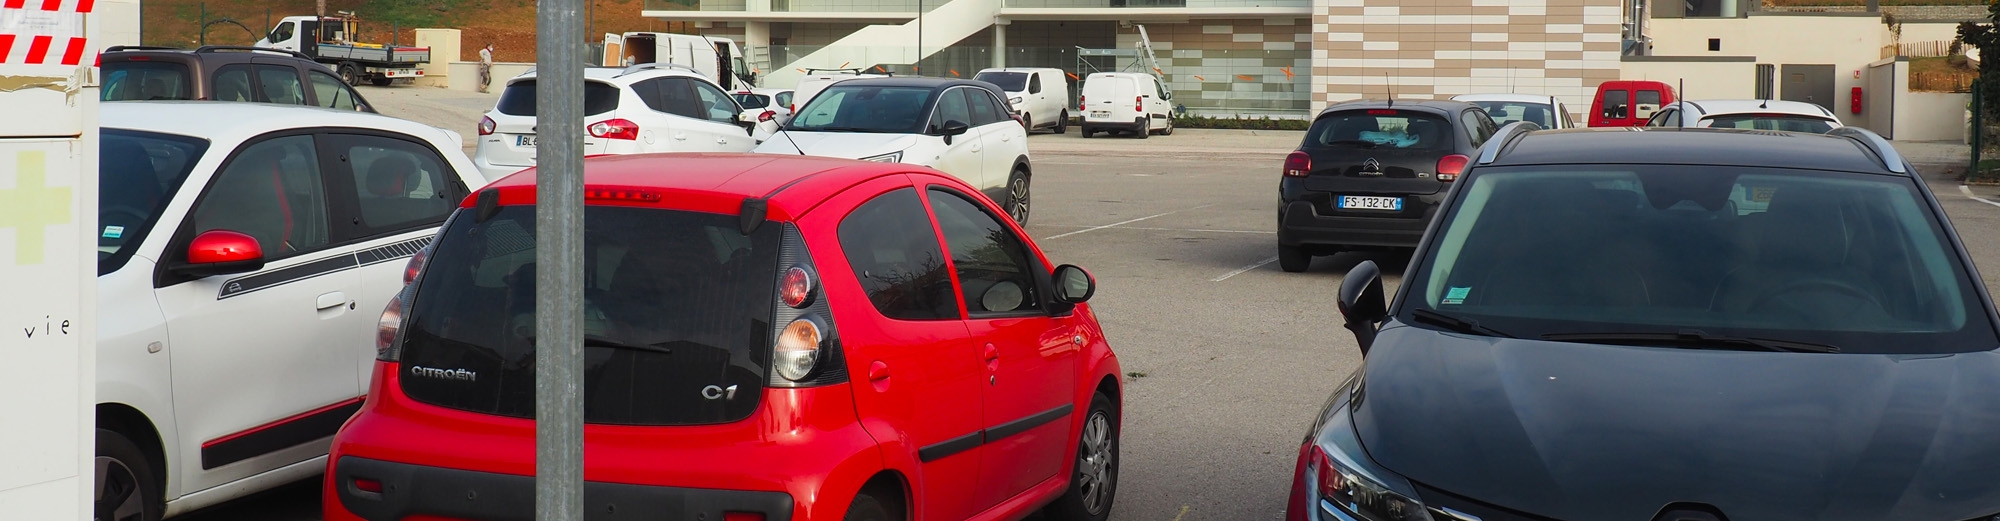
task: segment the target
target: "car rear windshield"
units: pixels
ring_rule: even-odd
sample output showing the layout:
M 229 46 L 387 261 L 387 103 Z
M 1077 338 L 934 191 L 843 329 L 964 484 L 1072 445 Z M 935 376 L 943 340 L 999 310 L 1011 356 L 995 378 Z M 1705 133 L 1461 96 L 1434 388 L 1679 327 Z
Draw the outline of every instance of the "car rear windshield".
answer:
M 1021 72 L 984 72 L 976 75 L 974 79 L 995 84 L 1004 91 L 1011 92 L 1026 92 L 1030 74 Z
M 590 424 L 679 425 L 729 422 L 745 418 L 757 407 L 769 363 L 777 258 L 783 226 L 764 226 L 747 236 L 740 232 L 738 216 L 643 208 L 588 206 L 583 237 L 584 417 Z M 416 289 L 402 336 L 402 390 L 414 400 L 454 409 L 521 418 L 534 416 L 536 220 L 532 206 L 509 206 L 482 223 L 463 211 L 439 237 Z
M 863 86 L 835 84 L 811 98 L 791 121 L 788 130 L 809 131 L 889 133 L 908 134 L 921 133 L 929 117 L 929 101 L 935 91 L 929 87 L 881 86 Z
M 155 61 L 115 61 L 103 64 L 102 71 L 103 78 L 100 100 L 105 101 L 153 100 L 192 100 L 197 98 L 188 80 L 188 67 L 182 63 Z
M 102 275 L 116 271 L 130 258 L 159 219 L 161 210 L 171 201 L 209 145 L 208 141 L 191 137 L 117 129 L 102 129 L 99 164 L 98 243 L 98 273 Z
M 1442 116 L 1427 112 L 1396 109 L 1367 109 L 1335 112 L 1319 117 L 1308 130 L 1304 145 L 1310 147 L 1347 147 L 1420 150 L 1445 150 L 1451 148 L 1453 127 Z
M 1905 177 L 1745 167 L 1651 165 L 1643 166 L 1481 168 L 1456 197 L 1415 275 L 1404 311 L 1426 309 L 1468 319 L 1510 336 L 1626 334 L 1724 336 L 1831 345 L 1846 353 L 1945 353 L 1993 350 L 2000 341 L 1953 242 L 1913 181 Z
M 532 117 L 536 115 L 536 89 L 534 80 L 525 80 L 509 84 L 502 93 L 496 108 L 501 114 Z M 620 97 L 620 90 L 613 85 L 592 81 L 586 81 L 584 92 L 584 116 L 592 116 L 612 111 L 618 108 Z
M 1732 114 L 1713 116 L 1705 118 L 1711 128 L 1726 128 L 1823 133 L 1830 131 L 1835 128 L 1833 123 L 1824 118 L 1810 116 L 1777 114 Z
M 1482 101 L 1474 103 L 1485 110 L 1497 125 L 1503 126 L 1510 123 L 1525 121 L 1534 123 L 1542 128 L 1555 128 L 1554 123 L 1556 117 L 1549 104 L 1516 102 Z
M 753 109 L 764 108 L 769 104 L 770 100 L 768 96 L 744 93 L 740 93 L 731 95 L 743 109 Z

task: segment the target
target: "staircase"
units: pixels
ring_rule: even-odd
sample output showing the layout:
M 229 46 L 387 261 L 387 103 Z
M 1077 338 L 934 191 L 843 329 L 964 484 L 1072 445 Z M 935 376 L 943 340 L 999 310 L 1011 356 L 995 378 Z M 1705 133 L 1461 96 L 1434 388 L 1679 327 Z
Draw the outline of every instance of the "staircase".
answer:
M 859 68 L 877 64 L 912 64 L 991 26 L 1004 0 L 950 0 L 930 10 L 922 19 L 922 56 L 918 55 L 917 43 L 919 30 L 917 20 L 898 25 L 885 24 L 868 26 L 808 55 L 783 65 L 774 67 L 761 83 L 768 86 L 787 86 L 797 84 L 805 69 Z

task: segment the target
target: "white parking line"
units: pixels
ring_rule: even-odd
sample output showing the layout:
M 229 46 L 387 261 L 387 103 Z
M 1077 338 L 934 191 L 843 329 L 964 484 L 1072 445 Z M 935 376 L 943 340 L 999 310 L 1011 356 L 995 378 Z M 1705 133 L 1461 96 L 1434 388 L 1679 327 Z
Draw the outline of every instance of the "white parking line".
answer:
M 1121 229 L 1128 230 L 1151 231 L 1185 232 L 1196 233 L 1231 233 L 1254 234 L 1274 234 L 1278 232 L 1274 231 L 1264 230 L 1240 230 L 1218 229 L 1180 228 L 1148 227 L 1122 227 Z M 1048 225 L 1054 227 L 1089 228 L 1092 226 L 1084 225 Z
M 1278 258 L 1274 256 L 1244 267 L 1211 279 L 1211 282 L 1220 282 L 1237 275 L 1262 267 L 1278 260 Z
M 1959 185 L 1959 190 L 1967 197 L 1993 206 L 2000 207 L 2000 202 L 1998 202 L 1977 196 L 1965 185 Z
M 1194 210 L 1213 206 L 1214 204 L 1204 205 L 1180 210 L 1176 210 L 1106 225 L 1097 226 L 1080 230 L 1047 237 L 1041 240 L 1047 241 L 1084 233 L 1142 221 L 1185 211 Z

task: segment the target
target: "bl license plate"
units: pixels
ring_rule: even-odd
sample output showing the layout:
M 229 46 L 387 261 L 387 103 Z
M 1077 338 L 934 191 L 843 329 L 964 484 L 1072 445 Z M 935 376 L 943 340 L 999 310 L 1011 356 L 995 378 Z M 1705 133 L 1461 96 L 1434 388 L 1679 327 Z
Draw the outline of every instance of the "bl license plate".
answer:
M 1401 210 L 1403 199 L 1395 197 L 1341 196 L 1338 206 L 1343 209 L 1378 210 L 1397 211 Z
M 517 138 L 517 146 L 532 148 L 536 146 L 537 140 L 537 136 L 533 135 L 519 135 Z
M 1096 118 L 1106 118 L 1110 116 L 1110 113 L 1107 111 L 1091 111 L 1091 117 Z

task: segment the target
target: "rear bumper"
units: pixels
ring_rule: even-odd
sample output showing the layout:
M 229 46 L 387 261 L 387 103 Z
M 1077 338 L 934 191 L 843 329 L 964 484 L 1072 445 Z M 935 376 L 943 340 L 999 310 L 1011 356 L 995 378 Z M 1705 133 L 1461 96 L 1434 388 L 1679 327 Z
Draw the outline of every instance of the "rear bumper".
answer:
M 415 515 L 499 521 L 534 519 L 535 477 L 423 466 L 346 456 L 332 463 L 329 491 L 345 510 L 360 519 L 372 521 L 394 521 Z M 791 495 L 783 492 L 727 490 L 585 482 L 583 497 L 585 519 L 723 519 L 724 512 L 754 512 L 771 521 L 790 521 L 794 507 Z M 356 479 L 374 480 L 382 485 L 381 493 L 363 491 L 355 486 Z
M 1430 220 L 1430 214 L 1420 218 L 1386 218 L 1323 216 L 1308 201 L 1293 201 L 1282 207 L 1278 229 L 1279 244 L 1283 246 L 1324 245 L 1397 247 L 1413 247 L 1419 244 Z

